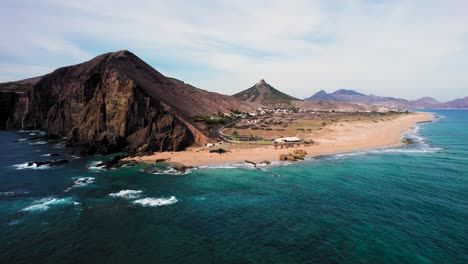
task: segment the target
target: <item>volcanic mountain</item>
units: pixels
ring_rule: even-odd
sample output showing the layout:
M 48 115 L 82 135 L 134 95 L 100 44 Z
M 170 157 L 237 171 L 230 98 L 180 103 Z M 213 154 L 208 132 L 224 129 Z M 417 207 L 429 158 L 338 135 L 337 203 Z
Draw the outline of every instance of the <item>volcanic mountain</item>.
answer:
M 373 106 L 381 106 L 393 108 L 468 108 L 468 102 L 462 98 L 463 99 L 457 99 L 446 103 L 442 103 L 431 97 L 424 97 L 417 100 L 407 100 L 399 98 L 389 97 L 384 97 L 373 95 L 367 95 L 351 90 L 340 89 L 332 93 L 326 93 L 323 89 L 312 96 L 303 100 L 308 101 L 323 100 L 337 102 L 345 102 Z
M 233 95 L 233 97 L 237 98 L 242 101 L 273 107 L 287 107 L 292 105 L 292 101 L 301 100 L 281 92 L 273 87 L 262 79 L 259 82 L 250 88 L 240 92 Z
M 67 139 L 67 144 L 83 154 L 108 153 L 122 150 L 132 152 L 173 151 L 181 150 L 194 144 L 202 144 L 207 141 L 208 136 L 204 134 L 202 125 L 194 122 L 192 117 L 199 115 L 212 116 L 219 112 L 227 113 L 231 110 L 252 111 L 251 107 L 233 97 L 210 92 L 196 88 L 178 80 L 166 77 L 127 50 L 101 55 L 87 62 L 72 66 L 60 68 L 51 73 L 39 78 L 0 85 L 0 127 L 16 129 L 40 129 L 45 131 L 49 137 L 62 137 Z M 15 85 L 24 89 L 14 90 Z

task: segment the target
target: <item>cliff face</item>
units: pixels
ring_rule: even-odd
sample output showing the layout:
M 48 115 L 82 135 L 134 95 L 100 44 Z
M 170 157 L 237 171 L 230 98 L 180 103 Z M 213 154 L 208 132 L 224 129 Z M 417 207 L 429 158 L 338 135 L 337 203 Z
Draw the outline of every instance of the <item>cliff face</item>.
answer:
M 50 137 L 65 137 L 69 146 L 73 147 L 83 154 L 109 153 L 123 150 L 133 152 L 172 151 L 181 150 L 193 144 L 203 144 L 208 139 L 190 120 L 189 116 L 212 111 L 222 111 L 224 108 L 207 109 L 196 102 L 187 102 L 191 99 L 183 94 L 186 90 L 183 83 L 176 85 L 173 80 L 165 77 L 128 51 L 121 51 L 102 55 L 90 61 L 78 65 L 61 68 L 41 78 L 33 88 L 23 94 L 15 94 L 12 100 L 2 94 L 1 98 L 11 103 L 4 109 L 9 111 L 8 118 L 2 117 L 1 122 L 6 128 L 44 129 Z M 195 88 L 195 96 L 204 91 Z M 190 109 L 197 109 L 192 114 Z M 214 94 L 215 98 L 223 96 Z

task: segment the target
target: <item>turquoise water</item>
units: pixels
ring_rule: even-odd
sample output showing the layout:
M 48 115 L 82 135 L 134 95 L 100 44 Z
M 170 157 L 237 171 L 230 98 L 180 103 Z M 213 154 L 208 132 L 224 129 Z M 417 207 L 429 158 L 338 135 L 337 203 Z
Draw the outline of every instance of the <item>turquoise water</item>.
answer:
M 273 166 L 255 170 L 247 166 L 235 168 L 203 168 L 184 175 L 153 175 L 140 172 L 142 166 L 106 171 L 88 169 L 94 162 L 104 157 L 82 158 L 69 157 L 70 163 L 62 166 L 43 169 L 23 169 L 21 165 L 26 161 L 51 159 L 43 154 L 57 152 L 64 158 L 67 151 L 55 143 L 34 144 L 30 141 L 12 142 L 17 139 L 32 137 L 26 132 L 0 132 L 1 151 L 0 156 L 0 263 L 468 263 L 468 110 L 434 110 L 440 117 L 436 122 L 420 125 L 408 135 L 416 140 L 417 144 L 407 147 L 336 155 L 284 166 Z M 83 177 L 91 177 L 95 180 L 88 185 L 76 186 L 73 181 Z M 125 196 L 122 190 L 134 190 Z

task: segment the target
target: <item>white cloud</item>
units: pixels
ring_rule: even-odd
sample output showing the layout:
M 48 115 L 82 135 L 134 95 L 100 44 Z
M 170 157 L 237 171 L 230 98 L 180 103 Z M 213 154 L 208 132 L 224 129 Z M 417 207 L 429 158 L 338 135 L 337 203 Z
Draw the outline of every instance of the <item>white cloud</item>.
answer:
M 263 77 L 276 87 L 297 97 L 306 97 L 320 89 L 332 90 L 342 88 L 351 88 L 374 94 L 412 98 L 430 94 L 444 100 L 467 95 L 462 92 L 468 85 L 468 77 L 464 72 L 468 65 L 468 19 L 465 14 L 468 9 L 468 3 L 463 1 L 218 1 L 83 1 L 59 1 L 52 0 L 36 4 L 9 2 L 1 15 L 15 24 L 13 28 L 0 28 L 0 32 L 12 40 L 0 45 L 0 55 L 19 60 L 25 65 L 41 63 L 43 67 L 56 67 L 86 60 L 101 52 L 122 49 L 129 49 L 164 73 L 206 89 L 226 93 L 234 93 L 250 86 Z M 47 53 L 47 61 L 36 53 Z M 0 79 L 7 75 L 0 69 Z

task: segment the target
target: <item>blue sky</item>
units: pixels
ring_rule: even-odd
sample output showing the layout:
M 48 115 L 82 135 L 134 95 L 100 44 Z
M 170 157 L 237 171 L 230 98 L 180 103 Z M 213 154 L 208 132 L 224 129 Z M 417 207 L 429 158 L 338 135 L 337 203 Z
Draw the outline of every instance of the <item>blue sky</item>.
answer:
M 299 98 L 307 97 L 319 90 L 354 89 L 365 93 L 414 99 L 423 96 L 432 96 L 443 101 L 468 96 L 468 0 L 436 1 L 427 0 L 399 1 L 374 0 L 322 1 L 176 1 L 103 1 L 81 0 L 68 1 L 54 0 L 0 0 L 0 33 L 3 37 L 0 43 L 0 81 L 16 80 L 48 73 L 59 67 L 83 62 L 105 52 L 128 49 L 167 76 L 175 77 L 202 89 L 228 94 L 232 94 L 250 87 L 262 78 L 277 88 Z

